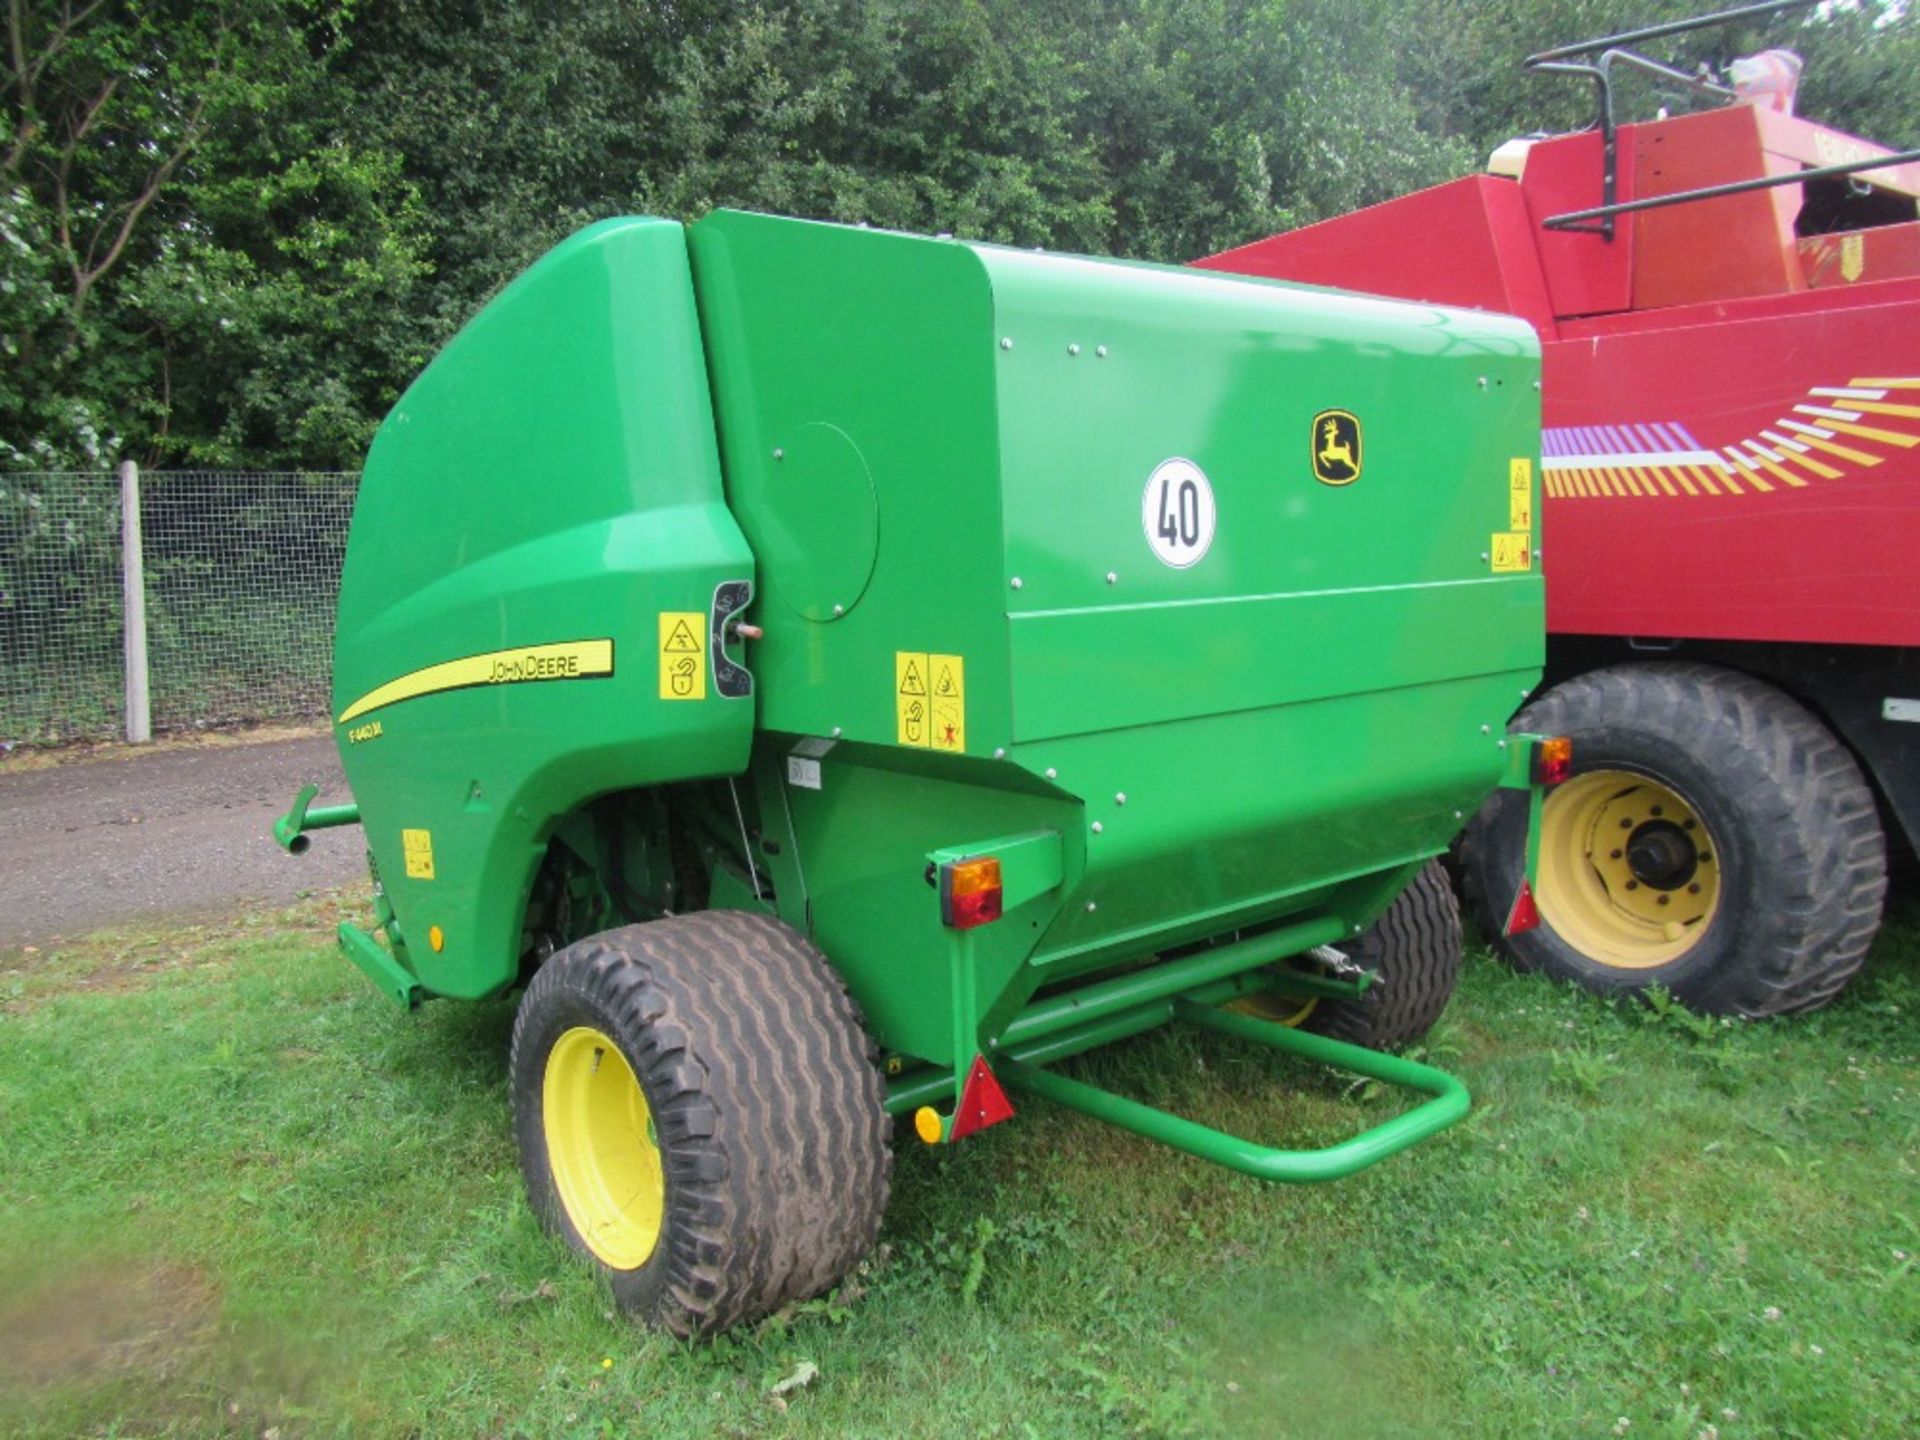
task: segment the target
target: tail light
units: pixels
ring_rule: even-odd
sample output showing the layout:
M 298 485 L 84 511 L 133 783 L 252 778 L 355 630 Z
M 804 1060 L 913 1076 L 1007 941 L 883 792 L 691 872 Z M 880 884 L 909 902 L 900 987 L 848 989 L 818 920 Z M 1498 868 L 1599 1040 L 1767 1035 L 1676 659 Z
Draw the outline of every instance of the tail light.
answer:
M 1531 777 L 1533 784 L 1545 787 L 1557 786 L 1571 777 L 1572 743 L 1569 737 L 1552 737 L 1536 741 L 1533 747 Z
M 958 929 L 974 928 L 1000 918 L 1003 910 L 1003 893 L 1001 865 L 997 857 L 979 857 L 946 862 L 939 867 L 938 885 L 943 924 Z

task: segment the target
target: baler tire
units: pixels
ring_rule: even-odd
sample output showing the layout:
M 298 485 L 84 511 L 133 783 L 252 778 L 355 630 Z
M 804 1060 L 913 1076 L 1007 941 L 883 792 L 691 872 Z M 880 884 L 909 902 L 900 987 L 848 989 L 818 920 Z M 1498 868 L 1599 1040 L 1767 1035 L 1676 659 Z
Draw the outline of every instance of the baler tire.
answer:
M 1514 730 L 1569 736 L 1573 743 L 1573 787 L 1584 774 L 1626 772 L 1679 799 L 1711 839 L 1701 861 L 1714 864 L 1715 904 L 1701 932 L 1674 953 L 1609 954 L 1598 937 L 1577 944 L 1555 928 L 1556 902 L 1544 853 L 1536 895 L 1544 923 L 1520 936 L 1501 938 L 1506 912 L 1519 886 L 1525 841 L 1526 795 L 1497 791 L 1469 824 L 1462 846 L 1465 893 L 1475 920 L 1493 947 L 1519 969 L 1552 975 L 1603 993 L 1636 993 L 1658 985 L 1698 1012 L 1756 1018 L 1814 1009 L 1832 999 L 1860 967 L 1879 924 L 1886 886 L 1885 842 L 1873 796 L 1853 756 L 1813 714 L 1783 691 L 1741 672 L 1698 663 L 1669 662 L 1614 666 L 1579 675 L 1533 701 L 1511 723 Z M 1573 875 L 1602 874 L 1591 849 L 1562 859 Z
M 582 939 L 551 957 L 533 977 L 516 1016 L 509 1069 L 523 1176 L 537 1218 L 608 1277 L 616 1301 L 625 1312 L 682 1338 L 711 1334 L 820 1294 L 841 1280 L 873 1246 L 887 1201 L 891 1159 L 883 1083 L 855 1006 L 824 956 L 793 929 L 770 917 L 735 911 L 703 911 L 614 929 Z M 555 1050 L 582 1026 L 613 1041 L 641 1090 L 637 1108 L 658 1151 L 661 1194 L 657 1238 L 638 1264 L 612 1264 L 584 1239 L 557 1187 L 548 1141 L 545 1091 Z M 597 1078 L 605 1058 L 596 1047 L 591 1074 Z
M 1436 1022 L 1452 996 L 1461 966 L 1463 939 L 1459 907 L 1443 866 L 1436 860 L 1428 862 L 1375 923 L 1342 948 L 1351 960 L 1376 973 L 1376 981 L 1356 1000 L 1320 1000 L 1303 1021 L 1303 1028 L 1371 1049 L 1400 1050 L 1422 1038 Z

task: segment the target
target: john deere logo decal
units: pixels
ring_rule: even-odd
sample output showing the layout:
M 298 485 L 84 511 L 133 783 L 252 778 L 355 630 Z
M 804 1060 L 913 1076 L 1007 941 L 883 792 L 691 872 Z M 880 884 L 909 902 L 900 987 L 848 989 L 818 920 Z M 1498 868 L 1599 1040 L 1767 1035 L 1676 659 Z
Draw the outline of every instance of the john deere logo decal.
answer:
M 1322 483 L 1332 486 L 1345 486 L 1358 479 L 1363 463 L 1361 427 L 1356 417 L 1346 410 L 1330 409 L 1319 412 L 1313 419 L 1310 448 L 1314 474 Z

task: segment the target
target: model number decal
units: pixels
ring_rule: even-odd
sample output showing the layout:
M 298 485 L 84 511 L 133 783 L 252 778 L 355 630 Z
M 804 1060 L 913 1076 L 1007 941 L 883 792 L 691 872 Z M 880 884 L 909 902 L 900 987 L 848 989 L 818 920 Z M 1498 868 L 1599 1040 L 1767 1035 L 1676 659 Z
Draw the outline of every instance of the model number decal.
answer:
M 1187 569 L 1198 563 L 1206 555 L 1216 531 L 1216 510 L 1214 496 L 1206 475 L 1193 461 L 1175 457 L 1162 462 L 1151 474 L 1142 496 L 1142 521 L 1146 539 L 1156 558 L 1173 569 Z

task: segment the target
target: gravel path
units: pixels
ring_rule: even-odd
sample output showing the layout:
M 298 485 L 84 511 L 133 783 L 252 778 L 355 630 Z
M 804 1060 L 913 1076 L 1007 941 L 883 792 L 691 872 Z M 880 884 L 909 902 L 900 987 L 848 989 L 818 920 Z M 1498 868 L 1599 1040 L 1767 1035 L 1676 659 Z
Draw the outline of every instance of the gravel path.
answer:
M 356 830 L 321 832 L 305 856 L 290 857 L 271 841 L 271 823 L 286 809 L 299 785 L 313 780 L 322 786 L 319 803 L 336 803 L 348 797 L 331 735 L 250 743 L 184 747 L 143 754 L 123 752 L 48 768 L 0 774 L 0 947 L 38 942 L 121 922 L 229 908 L 237 901 L 288 901 L 300 893 L 366 880 L 365 858 Z

